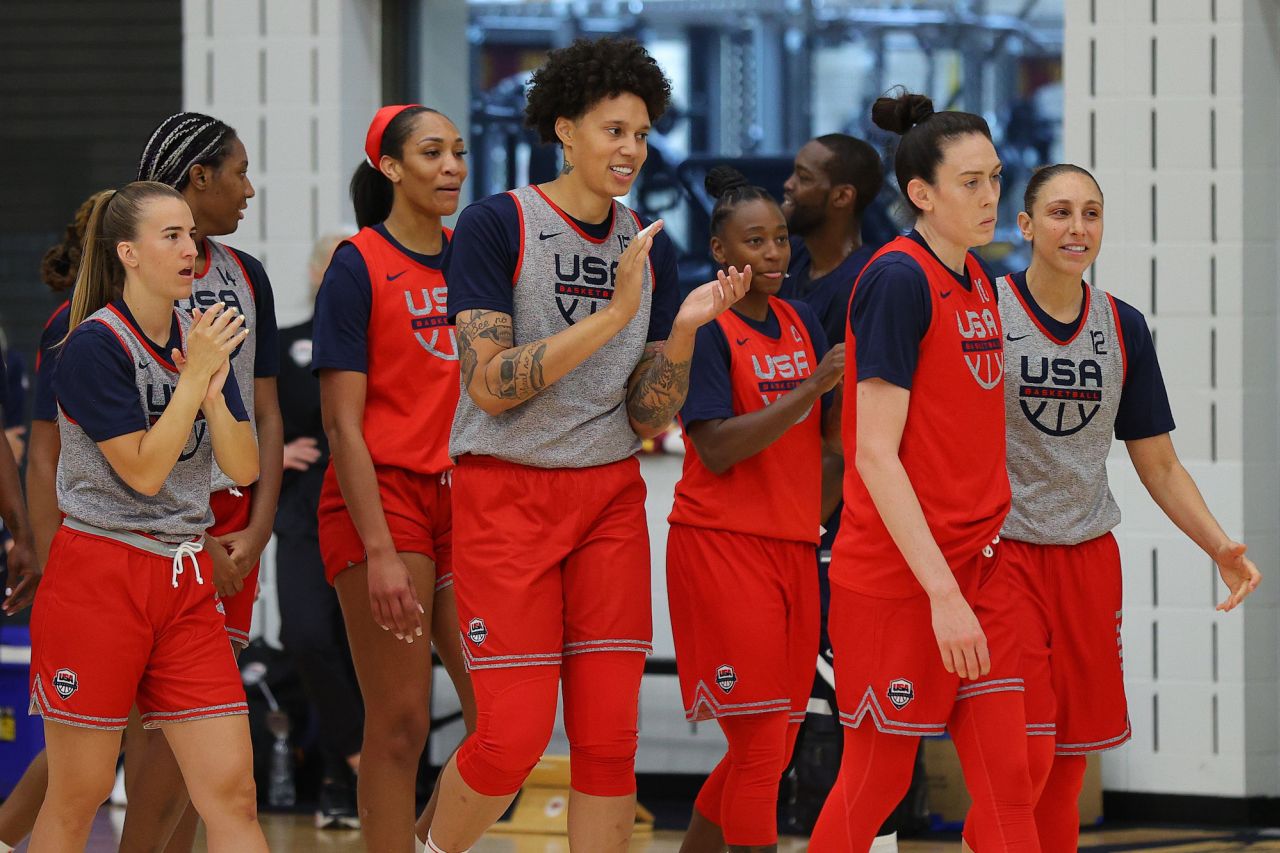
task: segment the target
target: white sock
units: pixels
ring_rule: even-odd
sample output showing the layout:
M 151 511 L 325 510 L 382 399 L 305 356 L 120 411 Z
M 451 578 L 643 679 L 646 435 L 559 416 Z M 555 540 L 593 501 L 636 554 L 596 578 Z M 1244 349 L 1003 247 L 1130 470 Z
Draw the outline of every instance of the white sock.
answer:
M 897 853 L 898 849 L 897 837 L 897 833 L 894 832 L 889 834 L 876 837 L 871 845 L 870 850 L 876 853 Z
M 423 850 L 427 853 L 448 853 L 448 851 L 436 844 L 432 838 L 430 831 L 429 831 Z M 466 850 L 458 851 L 458 853 L 470 853 L 470 847 Z

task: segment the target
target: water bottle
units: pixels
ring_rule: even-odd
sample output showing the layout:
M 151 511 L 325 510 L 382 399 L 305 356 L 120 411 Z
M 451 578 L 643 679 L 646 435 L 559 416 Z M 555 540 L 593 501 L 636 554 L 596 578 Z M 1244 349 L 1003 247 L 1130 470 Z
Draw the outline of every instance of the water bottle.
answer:
M 289 740 L 289 721 L 285 713 L 277 710 L 267 713 L 267 724 L 274 737 L 271 752 L 269 768 L 268 803 L 272 808 L 284 809 L 293 807 L 296 802 L 296 793 L 293 756 Z

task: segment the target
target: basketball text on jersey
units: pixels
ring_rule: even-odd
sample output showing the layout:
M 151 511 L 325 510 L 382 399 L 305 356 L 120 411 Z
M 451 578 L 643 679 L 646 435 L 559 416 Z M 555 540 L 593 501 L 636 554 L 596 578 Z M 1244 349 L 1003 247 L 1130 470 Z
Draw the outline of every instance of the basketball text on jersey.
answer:
M 176 382 L 147 382 L 144 391 L 144 397 L 149 424 L 153 426 L 159 421 L 176 390 Z M 179 457 L 179 461 L 186 461 L 194 457 L 202 445 L 207 432 L 207 423 L 202 410 L 197 412 L 188 441 Z
M 410 327 L 417 342 L 430 354 L 447 361 L 456 361 L 458 357 L 456 333 L 447 316 L 447 286 L 432 288 L 420 288 L 416 296 L 414 290 L 404 290 L 406 307 L 411 318 Z
M 958 330 L 962 338 L 961 348 L 967 365 L 972 376 L 984 390 L 991 390 L 997 387 L 1003 378 L 1004 366 L 1003 343 L 999 324 L 991 307 L 984 307 L 981 311 L 957 308 L 955 314 Z M 983 303 L 991 302 L 984 280 L 977 277 L 974 281 L 975 291 Z
M 1051 436 L 1072 435 L 1087 426 L 1102 408 L 1103 392 L 1102 366 L 1096 361 L 1088 358 L 1079 361 L 1065 357 L 1053 358 L 1023 354 L 1020 360 L 1019 388 L 1020 406 L 1022 412 L 1035 428 Z M 1058 401 L 1058 406 L 1050 407 L 1053 401 Z M 1068 409 L 1074 403 L 1074 414 Z

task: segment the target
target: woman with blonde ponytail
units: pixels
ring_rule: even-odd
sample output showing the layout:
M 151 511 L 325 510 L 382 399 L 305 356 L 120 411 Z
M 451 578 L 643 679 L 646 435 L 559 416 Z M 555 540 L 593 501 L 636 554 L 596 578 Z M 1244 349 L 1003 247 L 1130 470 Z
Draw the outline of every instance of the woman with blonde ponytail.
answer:
M 210 851 L 266 851 L 257 819 L 245 696 L 212 588 L 212 568 L 201 542 L 210 523 L 209 486 L 215 464 L 239 485 L 258 477 L 258 451 L 228 358 L 248 335 L 239 312 L 220 303 L 188 316 L 173 303 L 190 294 L 196 256 L 192 213 L 180 194 L 160 183 L 137 182 L 98 198 L 88 221 L 67 336 L 53 374 L 61 446 L 56 489 L 64 520 L 54 538 L 32 618 L 31 711 L 44 717 L 49 781 L 29 849 L 36 852 L 84 849 L 97 808 L 110 794 L 123 729 L 135 704 L 145 727 L 162 729 L 177 758 L 197 809 L 206 821 Z

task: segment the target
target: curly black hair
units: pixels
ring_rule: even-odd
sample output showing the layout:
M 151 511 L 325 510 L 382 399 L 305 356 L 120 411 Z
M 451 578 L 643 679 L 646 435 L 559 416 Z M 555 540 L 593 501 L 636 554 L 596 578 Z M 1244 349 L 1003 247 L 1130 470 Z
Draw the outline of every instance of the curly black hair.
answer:
M 595 40 L 580 38 L 567 47 L 549 52 L 547 61 L 534 72 L 528 89 L 525 122 L 527 126 L 536 129 L 543 143 L 558 142 L 554 124 L 559 117 L 579 118 L 599 101 L 625 93 L 635 94 L 645 102 L 651 122 L 656 122 L 669 107 L 672 85 L 656 62 L 636 40 L 606 37 Z

